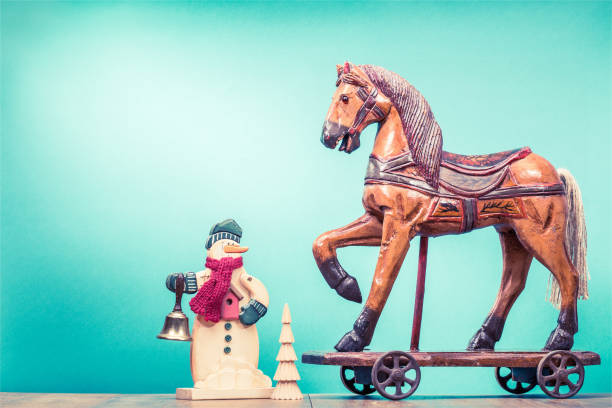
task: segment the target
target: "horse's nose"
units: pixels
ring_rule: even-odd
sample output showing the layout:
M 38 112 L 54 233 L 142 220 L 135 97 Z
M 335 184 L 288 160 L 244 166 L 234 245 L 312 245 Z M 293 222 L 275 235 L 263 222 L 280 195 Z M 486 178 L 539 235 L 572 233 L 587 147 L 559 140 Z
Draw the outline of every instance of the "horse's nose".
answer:
M 329 121 L 325 121 L 322 129 L 321 138 L 321 143 L 328 147 L 332 147 L 335 144 L 332 132 L 333 126 L 331 122 Z
M 335 148 L 340 138 L 341 138 L 348 132 L 348 128 L 336 122 L 332 121 L 326 120 L 323 126 L 321 138 L 321 142 L 328 148 Z

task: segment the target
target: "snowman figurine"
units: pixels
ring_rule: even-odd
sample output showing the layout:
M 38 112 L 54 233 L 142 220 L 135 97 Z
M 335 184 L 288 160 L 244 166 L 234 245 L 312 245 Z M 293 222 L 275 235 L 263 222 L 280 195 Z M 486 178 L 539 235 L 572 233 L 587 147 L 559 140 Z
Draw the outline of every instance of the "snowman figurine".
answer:
M 183 275 L 185 280 L 185 293 L 196 293 L 189 303 L 196 316 L 192 331 L 191 358 L 191 368 L 194 388 L 177 388 L 177 399 L 187 399 L 269 398 L 273 389 L 271 379 L 258 369 L 259 347 L 258 335 L 255 323 L 266 314 L 269 301 L 267 290 L 259 280 L 247 274 L 243 266 L 242 254 L 249 248 L 239 245 L 243 230 L 234 220 L 228 219 L 213 225 L 206 243 L 207 255 L 204 270 L 196 273 L 188 272 Z M 174 291 L 178 273 L 167 276 L 166 285 L 170 291 Z

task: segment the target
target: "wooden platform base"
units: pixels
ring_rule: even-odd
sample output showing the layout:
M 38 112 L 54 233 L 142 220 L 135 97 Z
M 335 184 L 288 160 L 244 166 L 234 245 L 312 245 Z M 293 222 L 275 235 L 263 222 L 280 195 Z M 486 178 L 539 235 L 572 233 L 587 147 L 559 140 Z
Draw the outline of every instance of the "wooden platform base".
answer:
M 205 400 L 228 399 L 269 399 L 274 389 L 272 386 L 267 388 L 245 389 L 221 390 L 209 390 L 194 388 L 176 388 L 176 399 L 185 400 Z
M 272 386 L 267 388 L 247 389 L 221 390 L 207 390 L 195 388 L 177 388 L 176 393 L 176 399 L 187 400 L 203 400 L 226 399 L 269 399 L 274 389 Z
M 522 352 L 518 351 L 506 352 L 501 351 L 461 352 L 407 352 L 416 359 L 420 367 L 501 367 L 536 367 L 541 360 L 550 352 L 547 351 L 530 351 Z M 386 352 L 307 352 L 302 354 L 302 363 L 321 365 L 358 366 L 373 366 L 377 359 Z M 600 356 L 596 353 L 588 351 L 571 351 L 578 356 L 584 365 L 600 365 Z

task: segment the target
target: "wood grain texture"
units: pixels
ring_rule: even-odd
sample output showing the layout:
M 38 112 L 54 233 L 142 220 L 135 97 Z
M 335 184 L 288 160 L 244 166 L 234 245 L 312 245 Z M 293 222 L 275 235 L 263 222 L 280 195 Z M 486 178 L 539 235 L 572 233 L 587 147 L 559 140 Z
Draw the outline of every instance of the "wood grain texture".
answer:
M 509 396 L 414 396 L 402 401 L 388 401 L 379 396 L 362 397 L 343 394 L 317 394 L 305 395 L 305 399 L 300 401 L 249 400 L 215 401 L 177 401 L 172 394 L 80 394 L 0 393 L 0 405 L 4 408 L 26 407 L 30 408 L 59 407 L 89 407 L 156 408 L 183 407 L 226 408 L 230 407 L 243 408 L 322 408 L 407 407 L 420 407 L 429 408 L 452 407 L 490 408 L 511 406 L 520 408 L 559 407 L 606 408 L 612 406 L 612 394 L 584 394 L 565 400 L 553 400 L 543 395 L 532 395 L 519 397 Z
M 542 395 L 532 395 L 519 397 L 511 396 L 412 396 L 407 399 L 399 401 L 384 400 L 379 396 L 364 397 L 339 395 L 320 394 L 318 395 L 311 395 L 312 407 L 341 408 L 389 407 L 432 408 L 450 407 L 483 408 L 505 408 L 509 407 L 518 408 L 561 407 L 602 408 L 610 408 L 612 400 L 612 394 L 586 394 L 582 397 L 578 396 L 565 400 L 553 400 Z
M 448 367 L 452 366 L 463 367 L 535 367 L 549 352 L 545 351 L 533 352 L 491 352 L 484 351 L 480 352 L 409 352 L 421 367 Z M 307 364 L 353 366 L 373 366 L 376 360 L 384 354 L 384 352 L 331 352 L 327 353 L 315 352 L 307 352 L 302 354 L 302 362 Z M 584 365 L 600 365 L 600 356 L 596 353 L 588 351 L 573 351 L 582 361 Z
M 174 394 L 60 394 L 38 393 L 0 393 L 0 406 L 4 408 L 43 408 L 48 407 L 67 408 L 96 407 L 105 408 L 110 407 L 133 408 L 148 407 L 146 408 L 189 407 L 224 408 L 233 407 L 240 408 L 244 407 L 255 408 L 279 407 L 292 408 L 312 408 L 309 398 L 305 395 L 305 399 L 300 401 L 276 401 L 268 399 L 222 400 L 188 401 L 176 399 Z
M 24 407 L 31 408 L 42 407 L 83 408 L 103 406 L 108 401 L 119 396 L 118 394 L 68 394 L 46 393 L 0 393 L 0 406 L 10 408 Z

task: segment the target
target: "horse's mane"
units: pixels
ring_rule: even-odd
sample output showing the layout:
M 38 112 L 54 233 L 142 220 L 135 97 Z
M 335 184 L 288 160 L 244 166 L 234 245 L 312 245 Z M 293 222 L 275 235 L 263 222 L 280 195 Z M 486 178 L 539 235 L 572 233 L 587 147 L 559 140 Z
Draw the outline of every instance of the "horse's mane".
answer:
M 442 148 L 442 132 L 436 121 L 428 103 L 422 95 L 407 81 L 395 73 L 378 66 L 368 65 L 359 65 L 358 67 L 363 70 L 372 82 L 383 94 L 389 98 L 398 111 L 413 159 L 421 173 L 429 184 L 436 188 L 438 187 L 440 163 Z

